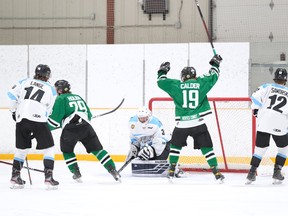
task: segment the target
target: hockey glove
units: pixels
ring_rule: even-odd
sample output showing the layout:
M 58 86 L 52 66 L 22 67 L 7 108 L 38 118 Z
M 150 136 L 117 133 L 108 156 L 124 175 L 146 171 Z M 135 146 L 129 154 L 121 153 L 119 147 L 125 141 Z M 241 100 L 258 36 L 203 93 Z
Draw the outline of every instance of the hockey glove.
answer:
M 221 62 L 222 62 L 223 58 L 222 60 L 222 57 L 218 54 L 214 55 L 213 57 L 209 62 L 210 65 L 218 68 L 219 67 Z
M 254 109 L 253 112 L 253 116 L 257 118 L 258 116 L 258 109 Z
M 12 112 L 12 118 L 16 123 L 16 112 Z
M 138 156 L 139 148 L 133 144 L 130 144 L 130 150 L 128 154 L 128 156 L 127 156 L 125 161 L 127 161 L 131 158 L 136 158 Z
M 138 156 L 141 160 L 148 160 L 154 157 L 154 151 L 153 147 L 149 146 L 146 146 L 142 148 L 139 153 Z
M 161 64 L 159 69 L 158 72 L 158 73 L 161 72 L 168 73 L 168 72 L 170 69 L 170 62 L 165 62 Z

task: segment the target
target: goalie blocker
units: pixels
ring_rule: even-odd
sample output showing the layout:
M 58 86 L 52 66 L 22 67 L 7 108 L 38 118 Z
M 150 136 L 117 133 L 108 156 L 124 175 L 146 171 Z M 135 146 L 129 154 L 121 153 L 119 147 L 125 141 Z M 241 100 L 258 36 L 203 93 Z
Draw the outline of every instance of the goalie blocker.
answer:
M 135 158 L 137 159 L 132 160 L 131 164 L 132 168 L 132 176 L 145 177 L 167 177 L 168 172 L 169 164 L 167 160 L 149 160 L 145 161 Z M 183 173 L 182 169 L 176 168 L 175 177 L 181 177 Z

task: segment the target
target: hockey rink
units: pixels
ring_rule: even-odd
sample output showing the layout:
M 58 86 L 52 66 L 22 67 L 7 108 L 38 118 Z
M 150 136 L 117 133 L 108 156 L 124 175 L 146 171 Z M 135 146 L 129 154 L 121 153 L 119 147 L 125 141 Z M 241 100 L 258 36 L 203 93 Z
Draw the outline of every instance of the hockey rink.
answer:
M 6 216 L 72 216 L 131 215 L 144 216 L 148 215 L 163 216 L 174 215 L 209 216 L 213 215 L 226 216 L 259 216 L 284 215 L 288 214 L 287 202 L 288 186 L 287 178 L 281 185 L 272 185 L 272 176 L 258 176 L 256 182 L 251 185 L 245 185 L 246 174 L 224 173 L 226 178 L 224 184 L 218 184 L 211 173 L 189 173 L 183 178 L 174 179 L 172 184 L 164 177 L 135 177 L 131 175 L 131 166 L 127 166 L 123 171 L 121 183 L 115 181 L 98 162 L 78 161 L 82 174 L 82 183 L 75 182 L 64 161 L 55 161 L 55 167 L 54 178 L 60 182 L 58 190 L 47 190 L 44 184 L 44 174 L 30 170 L 33 185 L 30 185 L 27 170 L 23 169 L 21 174 L 26 183 L 25 189 L 10 189 L 11 166 L 0 163 L 0 191 L 1 215 Z M 42 161 L 29 161 L 29 167 L 43 170 Z M 116 163 L 117 169 L 121 167 L 123 163 Z

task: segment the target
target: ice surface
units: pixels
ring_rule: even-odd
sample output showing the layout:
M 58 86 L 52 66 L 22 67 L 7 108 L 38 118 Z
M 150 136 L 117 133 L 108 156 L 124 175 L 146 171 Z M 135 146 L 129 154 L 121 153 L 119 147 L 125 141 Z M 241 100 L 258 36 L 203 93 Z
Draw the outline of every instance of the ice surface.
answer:
M 131 167 L 127 166 L 122 173 L 122 183 L 116 182 L 113 178 L 102 166 L 99 162 L 78 161 L 82 175 L 83 184 L 75 182 L 64 161 L 55 161 L 54 178 L 60 182 L 58 190 L 46 190 L 44 183 L 44 173 L 30 171 L 32 178 L 32 185 L 30 185 L 27 170 L 23 168 L 21 175 L 26 182 L 25 189 L 10 189 L 11 165 L 0 164 L 0 214 L 5 216 L 70 216 L 133 215 L 142 216 L 146 215 L 165 216 L 173 215 L 210 216 L 255 216 L 288 215 L 288 210 L 286 206 L 288 190 L 287 178 L 281 185 L 272 185 L 272 176 L 258 176 L 256 181 L 251 185 L 245 185 L 246 179 L 246 174 L 225 173 L 225 184 L 218 184 L 211 173 L 189 173 L 185 178 L 173 179 L 173 183 L 169 183 L 168 179 L 161 177 L 131 177 Z M 28 162 L 31 168 L 43 169 L 42 161 L 32 161 Z M 124 163 L 115 163 L 118 170 Z

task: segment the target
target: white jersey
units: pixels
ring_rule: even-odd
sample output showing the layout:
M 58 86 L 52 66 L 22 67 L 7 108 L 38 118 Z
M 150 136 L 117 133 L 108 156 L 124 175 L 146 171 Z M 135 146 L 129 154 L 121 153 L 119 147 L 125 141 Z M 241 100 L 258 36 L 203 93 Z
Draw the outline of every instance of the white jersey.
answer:
M 148 121 L 149 122 L 143 123 L 141 123 L 138 119 L 137 115 L 131 117 L 129 121 L 130 141 L 130 143 L 136 146 L 141 149 L 146 145 L 148 145 L 152 146 L 155 150 L 157 156 L 161 155 L 166 146 L 166 144 L 171 138 L 171 134 L 166 134 L 163 126 L 160 120 L 154 116 L 151 116 Z
M 257 122 L 257 131 L 265 132 L 271 134 L 280 136 L 287 134 L 288 120 L 288 88 L 282 85 L 276 84 L 264 84 L 259 87 L 252 95 L 251 100 L 252 98 L 252 102 L 251 109 L 259 109 L 258 113 Z
M 35 79 L 28 78 L 20 81 L 9 90 L 8 95 L 11 102 L 10 109 L 11 113 L 16 111 L 16 121 L 19 122 L 23 119 L 26 119 L 37 122 L 47 122 L 48 117 L 51 111 L 57 95 L 55 88 L 51 84 L 47 82 Z

